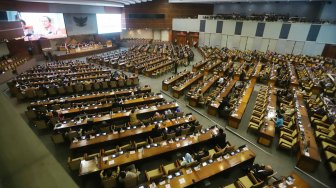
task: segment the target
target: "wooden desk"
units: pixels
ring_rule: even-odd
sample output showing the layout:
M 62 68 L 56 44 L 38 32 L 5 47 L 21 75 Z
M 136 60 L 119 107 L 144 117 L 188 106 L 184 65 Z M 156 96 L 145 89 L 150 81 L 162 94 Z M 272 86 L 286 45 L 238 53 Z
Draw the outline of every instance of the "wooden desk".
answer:
M 211 64 L 207 64 L 205 67 L 205 71 L 204 71 L 206 75 L 210 73 L 208 72 L 210 72 L 217 67 L 222 64 L 222 61 L 221 60 L 217 60 L 216 62 L 210 65 Z
M 204 74 L 205 73 L 200 73 L 198 74 L 191 79 L 186 82 L 180 86 L 179 87 L 175 86 L 173 88 L 173 97 L 178 98 L 182 95 L 183 95 L 184 90 L 191 86 L 194 83 L 203 78 Z
M 121 165 L 132 163 L 148 158 L 164 154 L 166 153 L 193 145 L 206 142 L 211 140 L 213 135 L 212 130 L 210 130 L 202 134 L 199 133 L 195 136 L 192 135 L 182 140 L 170 142 L 165 141 L 161 141 L 157 147 L 144 148 L 142 153 L 141 149 L 136 151 L 132 154 L 129 152 L 120 155 L 114 158 L 110 154 L 110 156 L 99 157 L 96 163 L 95 159 L 87 161 L 82 160 L 80 165 L 79 176 L 85 175 L 96 172 L 102 170 L 115 167 Z
M 233 87 L 239 79 L 240 78 L 233 78 L 235 79 L 231 79 L 229 83 L 216 99 L 215 101 L 214 101 L 208 106 L 207 113 L 211 115 L 215 116 L 217 115 L 217 111 L 219 106 L 222 99 L 227 96 Z
M 259 77 L 259 73 L 260 73 L 262 67 L 262 63 L 260 61 L 255 68 L 254 71 L 254 73 L 252 75 L 252 79 L 257 79 Z
M 149 69 L 147 69 L 144 71 L 144 75 L 149 77 L 152 76 L 155 71 L 162 68 L 170 65 L 174 63 L 174 62 L 169 60 L 169 61 L 166 62 L 156 66 Z
M 174 84 L 175 83 L 179 80 L 181 79 L 190 73 L 190 71 L 184 71 L 179 73 L 177 74 L 179 75 L 177 75 L 172 78 L 168 80 L 164 80 L 162 83 L 162 89 L 166 91 L 170 90 L 169 89 L 169 86 Z
M 137 93 L 144 93 L 151 92 L 151 88 L 149 86 L 141 87 L 140 89 L 134 88 L 118 90 L 106 91 L 96 93 L 94 92 L 87 94 L 83 94 L 78 96 L 66 97 L 62 97 L 49 100 L 38 100 L 34 102 L 31 102 L 30 105 L 31 107 L 35 107 L 48 105 L 59 104 L 67 103 L 68 102 L 72 103 L 85 101 L 92 100 L 97 100 L 103 98 L 107 98 L 115 96 L 122 96 L 131 95 L 132 92 L 136 94 Z
M 274 86 L 277 79 L 277 72 L 275 68 L 275 64 L 273 62 L 272 67 L 270 73 L 270 78 L 268 84 L 273 84 Z
M 237 129 L 238 128 L 243 115 L 245 111 L 247 105 L 249 101 L 249 99 L 254 89 L 254 86 L 256 82 L 256 80 L 251 80 L 251 81 L 248 87 L 245 91 L 245 93 L 242 97 L 241 99 L 241 103 L 238 105 L 237 110 L 237 111 L 229 116 L 228 123 L 229 126 Z
M 200 169 L 195 170 L 195 168 L 182 168 L 181 171 L 182 175 L 177 177 L 173 177 L 170 181 L 164 180 L 164 184 L 160 185 L 156 185 L 160 188 L 165 188 L 169 183 L 171 188 L 181 188 L 190 186 L 222 172 L 227 171 L 236 167 L 244 163 L 253 163 L 256 156 L 254 152 L 249 149 L 243 150 L 236 154 L 232 156 L 228 155 L 227 154 L 228 158 L 224 157 L 217 158 L 211 163 L 205 166 L 201 165 Z M 149 186 L 151 182 L 148 182 L 147 185 Z
M 169 109 L 174 109 L 178 107 L 178 104 L 175 102 L 171 103 L 170 103 L 158 106 L 153 106 L 146 109 L 142 109 L 137 111 L 137 116 L 141 115 L 142 114 L 152 113 L 158 111 L 163 111 Z M 97 123 L 105 121 L 109 121 L 122 118 L 129 118 L 130 112 L 131 111 L 127 111 L 127 112 L 114 113 L 111 115 L 112 114 L 107 114 L 100 117 L 93 117 L 93 123 Z M 88 123 L 88 118 L 86 118 L 83 120 L 75 122 L 74 118 L 70 121 L 66 121 L 57 126 L 54 127 L 54 130 L 59 130 L 71 128 L 75 127 L 86 126 Z
M 273 120 L 272 122 L 272 118 L 275 118 L 277 106 L 276 99 L 277 101 L 276 91 L 273 85 L 268 86 L 272 88 L 269 95 L 269 102 L 267 106 L 268 112 L 268 113 L 264 119 L 265 120 L 265 124 L 259 129 L 258 138 L 258 143 L 259 143 L 266 146 L 271 146 L 275 135 L 275 124 Z
M 295 94 L 297 95 L 297 99 L 295 103 L 295 107 L 298 112 L 296 113 L 296 117 L 297 119 L 296 124 L 298 132 L 298 141 L 299 147 L 296 158 L 296 166 L 301 169 L 307 172 L 314 172 L 317 168 L 321 160 L 319 153 L 318 146 L 316 142 L 314 132 L 311 126 L 310 121 L 307 110 L 306 110 L 303 97 L 300 93 L 296 92 Z M 305 141 L 300 135 L 301 133 L 303 128 L 304 129 Z M 308 141 L 310 143 L 308 149 L 308 151 L 305 151 L 305 146 Z M 300 119 L 301 119 L 301 124 L 300 126 L 299 122 Z M 299 117 L 299 112 L 301 114 L 301 118 Z
M 72 142 L 69 149 L 73 150 L 104 143 L 109 142 L 128 137 L 132 137 L 138 135 L 140 135 L 146 133 L 153 131 L 152 130 L 155 126 L 155 124 L 151 124 L 147 126 L 138 127 L 133 129 L 125 130 L 124 132 L 114 133 L 112 132 L 108 134 L 99 136 L 91 139 L 80 140 L 76 142 Z M 181 125 L 187 123 L 196 121 L 196 117 L 192 115 L 181 118 L 171 119 L 164 121 L 160 124 L 159 122 L 160 128 L 167 128 Z
M 219 77 L 218 75 L 214 75 L 213 77 L 209 79 L 205 85 L 201 88 L 201 94 L 203 95 L 205 93 L 218 81 Z M 199 93 L 195 93 L 195 95 L 192 95 L 190 99 L 189 100 L 189 105 L 195 107 L 198 105 L 199 101 Z
M 122 106 L 128 107 L 133 106 L 139 105 L 141 102 L 141 104 L 145 104 L 157 102 L 163 101 L 164 99 L 162 94 L 159 94 L 161 95 L 157 95 L 148 97 L 135 98 L 135 99 L 124 100 L 124 103 L 123 101 Z
M 290 175 L 294 180 L 292 184 L 288 184 L 285 179 L 281 182 L 276 184 L 270 185 L 269 185 L 265 188 L 281 187 L 278 185 L 283 185 L 287 188 L 310 188 L 310 185 L 304 180 L 295 172 L 292 172 Z
M 111 46 L 113 47 L 109 47 L 98 49 L 87 51 L 80 52 L 68 54 L 56 56 L 56 60 L 61 60 L 72 59 L 81 57 L 88 56 L 100 53 L 108 52 L 109 51 L 115 50 L 118 48 L 115 46 Z
M 290 75 L 289 73 L 290 77 L 290 83 L 292 87 L 298 87 L 299 85 L 298 79 L 296 73 L 294 65 L 288 62 L 289 71 Z
M 210 60 L 209 59 L 203 62 L 198 63 L 192 66 L 192 71 L 195 72 L 196 72 L 202 69 Z

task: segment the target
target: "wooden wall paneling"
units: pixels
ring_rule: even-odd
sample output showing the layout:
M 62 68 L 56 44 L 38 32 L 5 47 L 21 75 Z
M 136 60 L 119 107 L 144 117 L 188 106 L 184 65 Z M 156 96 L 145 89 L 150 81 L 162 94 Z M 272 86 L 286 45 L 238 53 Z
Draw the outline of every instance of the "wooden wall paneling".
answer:
M 172 29 L 172 18 L 178 18 L 185 17 L 183 18 L 192 17 L 197 17 L 199 13 L 204 15 L 213 13 L 213 5 L 209 4 L 196 4 L 168 3 L 168 0 L 156 0 L 149 2 L 144 2 L 140 4 L 129 5 L 124 7 L 125 13 L 125 20 L 127 28 L 155 28 L 168 29 Z M 165 14 L 165 19 L 129 19 L 127 15 L 131 13 L 136 13 L 138 14 L 142 13 L 147 14 Z
M 45 13 L 49 12 L 49 5 L 46 3 L 25 2 L 22 2 L 11 0 L 4 0 L 0 1 L 0 10 L 3 11 L 10 11 L 29 12 L 36 12 Z
M 18 21 L 14 22 L 9 22 L 3 21 L 5 22 L 0 22 L 0 40 L 2 39 L 6 39 L 10 40 L 14 38 L 22 37 L 24 35 L 23 30 L 21 24 L 22 23 Z
M 336 59 L 336 45 L 328 44 L 326 44 L 322 53 L 322 56 Z
M 198 45 L 199 37 L 199 33 L 197 32 L 189 32 L 188 34 L 187 32 L 187 36 L 188 44 L 189 46 L 193 46 L 194 44 Z
M 11 55 L 15 56 L 24 57 L 28 56 L 28 47 L 26 42 L 22 39 L 18 40 L 10 40 L 7 44 L 8 49 Z

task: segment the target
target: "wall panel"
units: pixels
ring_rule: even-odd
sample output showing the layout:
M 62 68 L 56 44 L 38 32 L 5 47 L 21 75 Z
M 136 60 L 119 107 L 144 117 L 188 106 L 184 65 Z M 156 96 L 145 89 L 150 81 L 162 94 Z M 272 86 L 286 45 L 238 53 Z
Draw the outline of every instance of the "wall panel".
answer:
M 205 33 L 204 41 L 204 45 L 209 46 L 210 46 L 210 33 Z
M 218 20 L 206 20 L 205 31 L 205 33 L 216 33 L 217 21 Z
M 230 20 L 224 20 L 223 25 L 222 33 L 225 34 L 230 35 L 234 35 L 235 27 L 236 25 L 236 21 Z
M 308 35 L 308 34 L 310 27 L 311 24 L 303 23 L 293 23 L 292 25 L 291 23 L 291 28 L 288 37 L 289 40 L 304 41 L 305 41 Z
M 264 33 L 263 37 L 266 38 L 273 38 L 278 39 L 279 37 L 282 25 L 282 22 L 267 22 L 265 26 Z
M 326 25 L 322 25 L 319 32 L 316 42 L 320 43 L 335 44 L 336 44 L 336 25 L 330 25 L 324 24 Z
M 246 50 L 252 50 L 253 48 L 254 39 L 256 38 L 252 37 L 248 37 L 246 46 Z
M 232 44 L 234 49 L 239 49 L 241 36 L 234 35 L 233 38 L 233 43 Z
M 303 54 L 302 53 L 305 42 L 297 41 L 296 41 L 294 46 L 293 53 L 295 55 Z
M 253 37 L 255 36 L 258 23 L 259 22 L 251 21 L 244 21 L 244 22 L 241 35 L 244 36 L 249 36 Z
M 227 42 L 227 48 L 232 49 L 233 49 L 234 45 L 233 44 L 234 40 L 233 37 L 235 36 L 231 35 L 228 35 Z
M 268 49 L 266 50 L 274 52 L 276 48 L 277 44 L 277 41 L 279 40 L 275 39 L 270 39 L 268 47 Z
M 241 50 L 245 50 L 247 41 L 247 37 L 243 36 L 240 37 L 240 42 L 239 49 Z
M 263 52 L 266 52 L 268 48 L 269 44 L 269 39 L 263 39 L 265 38 L 262 39 L 261 48 L 259 50 Z
M 178 31 L 184 31 L 195 32 L 199 32 L 199 30 L 200 20 L 196 19 L 173 19 L 173 21 L 172 26 L 173 30 Z
M 307 42 L 309 41 L 305 42 L 303 49 L 302 54 L 307 55 L 314 56 L 322 54 L 325 44 L 322 44 L 314 42 Z
M 220 34 L 215 33 L 217 34 L 211 34 L 210 39 L 210 46 L 216 47 L 220 47 L 221 43 L 221 41 L 222 35 Z
M 252 48 L 252 50 L 256 50 L 259 51 L 261 47 L 262 43 L 262 38 L 258 37 L 255 37 L 254 42 Z
M 205 41 L 204 43 L 205 39 L 205 33 L 201 33 L 200 31 L 199 36 L 199 44 L 200 46 L 204 46 L 205 44 L 204 45 Z
M 167 30 L 161 30 L 161 40 L 164 41 L 169 41 L 169 31 Z
M 221 47 L 227 47 L 227 45 L 228 35 L 222 35 L 221 40 Z

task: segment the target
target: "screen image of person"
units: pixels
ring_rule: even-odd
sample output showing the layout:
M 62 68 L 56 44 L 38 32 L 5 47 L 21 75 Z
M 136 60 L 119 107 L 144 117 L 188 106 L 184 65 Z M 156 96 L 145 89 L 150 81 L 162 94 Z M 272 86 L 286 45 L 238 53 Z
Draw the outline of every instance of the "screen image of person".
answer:
M 63 18 L 63 14 L 59 13 L 21 13 L 21 20 L 22 20 L 26 23 L 26 27 L 28 27 L 32 30 L 28 36 L 26 35 L 28 40 L 37 40 L 41 38 L 46 38 L 50 39 L 55 38 L 63 38 L 67 37 L 65 26 Z

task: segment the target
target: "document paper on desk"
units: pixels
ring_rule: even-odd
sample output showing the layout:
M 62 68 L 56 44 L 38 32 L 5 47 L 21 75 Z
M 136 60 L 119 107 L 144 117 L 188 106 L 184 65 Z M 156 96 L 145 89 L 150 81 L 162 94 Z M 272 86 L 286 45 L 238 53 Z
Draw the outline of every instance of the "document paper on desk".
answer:
M 182 179 L 179 179 L 179 183 L 181 184 L 185 183 L 185 179 L 184 178 L 180 178 Z

